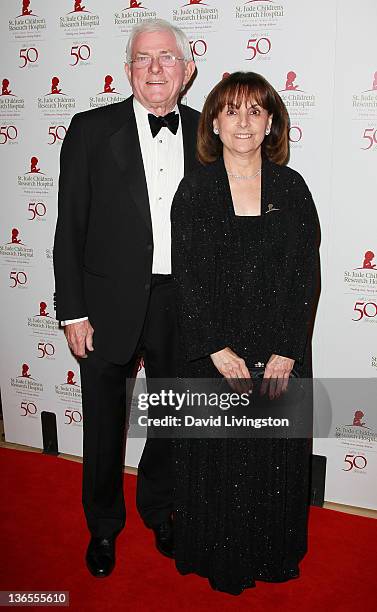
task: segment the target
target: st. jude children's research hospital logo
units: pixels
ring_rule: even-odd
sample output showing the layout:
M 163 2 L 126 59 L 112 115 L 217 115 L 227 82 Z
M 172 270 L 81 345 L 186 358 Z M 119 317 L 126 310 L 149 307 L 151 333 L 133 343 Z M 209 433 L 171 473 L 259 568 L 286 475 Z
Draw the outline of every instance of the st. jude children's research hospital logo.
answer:
M 19 2 L 20 9 L 20 13 L 14 17 L 8 19 L 8 24 L 9 32 L 13 35 L 16 40 L 25 39 L 30 40 L 40 38 L 46 28 L 46 21 L 44 17 L 38 15 L 34 12 L 31 0 L 23 0 Z M 14 3 L 6 3 L 9 5 Z

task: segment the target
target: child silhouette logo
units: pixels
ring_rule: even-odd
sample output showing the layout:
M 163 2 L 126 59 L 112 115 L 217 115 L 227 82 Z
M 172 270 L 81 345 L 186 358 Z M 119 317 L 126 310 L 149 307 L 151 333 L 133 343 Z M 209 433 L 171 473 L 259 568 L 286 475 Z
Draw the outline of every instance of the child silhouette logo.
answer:
M 51 94 L 61 94 L 62 92 L 62 90 L 58 88 L 58 87 L 60 80 L 59 78 L 55 76 L 55 77 L 52 78 L 51 83 Z
M 82 0 L 75 0 L 74 3 L 74 12 L 79 12 L 84 11 L 85 8 L 86 7 L 81 5 Z
M 370 251 L 366 251 L 364 255 L 363 265 L 362 268 L 365 269 L 374 269 L 376 268 L 376 264 L 372 263 L 372 262 L 374 258 L 374 252 Z
M 17 228 L 13 228 L 11 232 L 11 243 L 14 244 L 22 244 L 21 241 L 22 240 L 18 238 L 19 234 L 19 230 Z
M 111 87 L 112 81 L 113 83 L 113 77 L 110 75 L 106 75 L 104 81 L 104 88 L 103 93 L 114 93 L 115 89 L 116 88 Z
M 74 376 L 75 376 L 73 371 L 68 371 L 67 374 L 67 379 L 66 384 L 71 385 L 76 385 L 76 382 L 74 380 Z
M 25 378 L 31 378 L 31 374 L 29 372 L 29 365 L 25 363 L 23 364 L 22 365 L 22 371 L 21 376 Z
M 130 9 L 139 8 L 145 8 L 147 7 L 143 7 L 141 2 L 139 2 L 136 0 L 130 0 L 130 4 L 127 8 L 126 10 Z
M 115 87 L 112 87 L 113 82 L 113 78 L 112 75 L 107 75 L 104 77 L 104 81 L 103 90 L 98 93 L 97 95 L 110 94 L 119 94 Z
M 48 317 L 49 313 L 47 311 L 46 313 L 47 304 L 43 301 L 41 301 L 40 304 L 40 309 L 39 316 L 46 317 Z
M 374 71 L 373 78 L 372 86 L 370 89 L 364 90 L 364 93 L 368 92 L 372 92 L 377 91 L 377 70 L 375 73 Z
M 357 410 L 356 412 L 355 410 L 353 421 L 353 426 L 364 427 L 365 427 L 365 423 L 361 421 L 364 416 L 364 414 L 361 410 Z
M 37 157 L 33 156 L 30 161 L 30 173 L 40 173 L 40 169 L 36 166 L 38 166 L 38 161 L 39 161 Z
M 189 0 L 189 3 L 184 5 L 185 6 L 199 5 L 199 4 L 203 5 L 207 5 L 207 3 L 206 3 L 201 0 Z
M 297 76 L 295 72 L 290 70 L 287 74 L 286 78 L 285 91 L 294 91 L 298 89 L 298 85 L 295 85 L 294 82 Z
M 4 78 L 2 82 L 2 90 L 1 95 L 3 96 L 7 96 L 14 95 L 13 93 L 12 95 L 12 90 L 10 89 L 9 88 L 10 81 L 6 78 Z
M 32 15 L 32 9 L 29 9 L 30 4 L 30 0 L 23 0 L 22 5 L 22 14 L 23 16 Z

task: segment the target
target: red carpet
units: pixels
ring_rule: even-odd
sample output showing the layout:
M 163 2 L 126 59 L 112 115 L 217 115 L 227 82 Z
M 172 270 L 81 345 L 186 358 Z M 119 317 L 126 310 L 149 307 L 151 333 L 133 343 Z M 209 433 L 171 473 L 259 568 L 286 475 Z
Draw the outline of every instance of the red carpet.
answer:
M 70 592 L 70 611 L 110 611 L 131 610 L 153 612 L 171 611 L 250 610 L 256 612 L 274 610 L 309 612 L 317 610 L 321 612 L 375 612 L 377 595 L 376 578 L 377 520 L 316 508 L 310 510 L 310 551 L 301 565 L 302 578 L 283 584 L 267 584 L 259 582 L 256 588 L 248 590 L 238 597 L 217 593 L 209 588 L 207 581 L 195 576 L 182 577 L 176 573 L 174 563 L 160 555 L 154 548 L 151 532 L 143 527 L 134 506 L 135 477 L 126 476 L 126 493 L 128 508 L 127 526 L 117 540 L 117 565 L 112 575 L 107 579 L 99 580 L 90 576 L 83 562 L 88 536 L 80 503 L 81 465 L 58 458 L 1 448 L 1 549 L 0 590 L 65 590 Z

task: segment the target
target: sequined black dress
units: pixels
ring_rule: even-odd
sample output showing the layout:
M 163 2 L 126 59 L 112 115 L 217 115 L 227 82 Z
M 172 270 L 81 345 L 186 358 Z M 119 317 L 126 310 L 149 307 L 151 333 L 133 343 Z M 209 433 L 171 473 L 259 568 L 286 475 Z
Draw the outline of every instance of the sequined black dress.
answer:
M 318 220 L 309 190 L 300 175 L 289 168 L 277 166 L 264 158 L 262 168 L 262 204 L 260 217 L 239 217 L 235 215 L 228 181 L 222 159 L 181 181 L 172 209 L 172 256 L 173 272 L 179 287 L 179 307 L 184 359 L 180 370 L 185 377 L 219 377 L 208 355 L 229 345 L 252 369 L 257 361 L 266 363 L 272 353 L 296 359 L 295 368 L 301 376 L 310 376 L 310 327 L 318 291 Z M 175 440 L 176 497 L 175 504 L 176 566 L 181 574 L 193 572 L 208 578 L 213 588 L 235 594 L 255 585 L 256 580 L 279 582 L 299 576 L 298 564 L 306 552 L 310 446 L 308 440 L 228 439 Z

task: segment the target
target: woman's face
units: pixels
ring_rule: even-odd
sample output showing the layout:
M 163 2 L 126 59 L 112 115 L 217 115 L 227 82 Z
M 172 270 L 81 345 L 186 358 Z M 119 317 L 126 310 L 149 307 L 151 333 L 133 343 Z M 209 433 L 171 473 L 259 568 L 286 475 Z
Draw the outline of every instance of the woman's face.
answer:
M 271 130 L 272 115 L 269 115 L 267 110 L 258 105 L 255 100 L 243 101 L 239 108 L 228 103 L 213 122 L 213 127 L 219 129 L 219 136 L 225 149 L 231 153 L 246 156 L 250 155 L 260 150 L 261 145 L 266 135 L 266 131 Z

